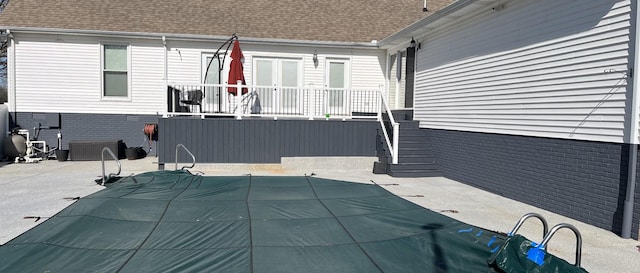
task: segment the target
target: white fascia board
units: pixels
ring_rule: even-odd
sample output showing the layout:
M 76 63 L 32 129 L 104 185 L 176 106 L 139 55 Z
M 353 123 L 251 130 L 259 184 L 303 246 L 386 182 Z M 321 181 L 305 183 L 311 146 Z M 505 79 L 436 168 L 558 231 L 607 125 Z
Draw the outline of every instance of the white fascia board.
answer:
M 166 40 L 199 41 L 218 41 L 223 42 L 229 39 L 231 36 L 200 35 L 186 34 L 160 33 L 130 32 L 107 31 L 95 30 L 68 29 L 50 28 L 22 27 L 0 26 L 0 30 L 10 29 L 14 33 L 31 33 L 50 34 L 111 37 L 124 38 L 149 39 L 162 39 L 164 36 Z M 378 49 L 378 43 L 373 41 L 369 43 L 355 42 L 316 41 L 310 40 L 298 40 L 278 39 L 262 38 L 240 37 L 243 43 L 267 45 L 284 45 L 314 47 L 322 47 L 358 49 Z

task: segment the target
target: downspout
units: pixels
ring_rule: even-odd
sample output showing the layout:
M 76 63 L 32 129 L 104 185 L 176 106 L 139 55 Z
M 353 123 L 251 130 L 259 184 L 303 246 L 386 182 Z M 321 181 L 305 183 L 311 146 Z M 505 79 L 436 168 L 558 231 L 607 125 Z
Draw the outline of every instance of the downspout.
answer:
M 167 45 L 166 36 L 162 36 L 162 40 L 164 51 L 164 81 L 164 85 L 163 92 L 168 92 L 168 49 Z M 164 97 L 163 116 L 163 118 L 166 118 L 168 109 L 165 108 L 168 106 L 169 99 L 167 94 Z
M 640 45 L 638 29 L 640 14 L 640 7 L 637 0 L 632 2 L 630 37 L 631 43 L 629 55 L 633 63 L 629 70 L 628 79 L 631 78 L 632 82 L 629 137 L 629 146 L 628 175 L 626 192 L 624 204 L 622 228 L 621 237 L 627 239 L 631 237 L 631 232 L 633 225 L 633 218 L 635 195 L 635 189 L 637 170 L 638 140 L 638 107 L 640 106 L 638 92 L 640 85 L 640 81 L 636 80 L 639 77 L 637 72 L 640 63 L 638 59 L 637 52 Z
M 15 42 L 14 38 L 9 29 L 6 30 L 7 37 L 9 40 L 9 46 L 7 52 L 9 55 L 7 59 L 8 63 L 7 68 L 8 77 L 7 82 L 8 88 L 8 92 L 11 98 L 12 103 L 10 104 L 9 111 L 14 113 L 14 122 L 17 122 L 17 108 L 16 89 L 15 85 L 16 85 L 15 60 L 16 60 L 15 55 Z
M 402 51 L 397 51 L 396 58 L 396 68 L 395 87 L 396 85 L 395 91 L 394 108 L 397 109 L 401 109 L 400 104 L 400 91 L 402 75 L 402 59 L 403 55 Z
M 386 76 L 385 83 L 386 89 L 385 87 L 386 94 L 382 94 L 387 97 L 386 98 L 387 101 L 390 101 L 390 96 L 391 70 L 392 64 L 390 64 L 391 57 L 388 51 L 385 50 L 386 60 L 386 71 L 387 75 Z

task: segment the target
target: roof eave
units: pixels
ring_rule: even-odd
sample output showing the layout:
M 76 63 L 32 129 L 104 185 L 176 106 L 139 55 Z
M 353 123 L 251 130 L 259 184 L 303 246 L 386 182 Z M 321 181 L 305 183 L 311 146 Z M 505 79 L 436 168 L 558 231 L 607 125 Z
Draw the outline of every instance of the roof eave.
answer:
M 491 2 L 493 1 L 481 0 L 459 0 L 454 2 L 442 9 L 433 13 L 433 14 L 422 19 L 389 36 L 385 38 L 378 43 L 379 48 L 384 49 L 392 49 L 401 46 L 408 46 L 410 42 L 411 37 L 416 36 L 421 30 L 434 23 L 452 16 L 456 13 L 468 7 L 477 2 Z
M 53 28 L 26 27 L 0 26 L 0 30 L 11 30 L 12 33 L 27 33 L 50 34 L 67 35 L 90 36 L 112 37 L 121 38 L 150 39 L 162 39 L 163 36 L 167 39 L 189 41 L 226 41 L 231 35 L 227 36 L 205 35 L 168 33 L 127 32 L 116 31 L 94 30 L 71 29 Z M 378 49 L 378 41 L 373 41 L 369 43 L 361 42 L 322 41 L 308 40 L 277 39 L 271 38 L 239 37 L 243 43 L 267 45 L 283 45 L 313 47 L 323 47 L 346 48 Z

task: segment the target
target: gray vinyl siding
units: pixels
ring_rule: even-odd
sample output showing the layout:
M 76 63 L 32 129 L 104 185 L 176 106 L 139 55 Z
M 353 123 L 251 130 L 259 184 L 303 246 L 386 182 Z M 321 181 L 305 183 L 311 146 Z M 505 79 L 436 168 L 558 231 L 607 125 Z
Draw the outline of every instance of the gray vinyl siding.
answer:
M 489 9 L 478 11 L 467 18 L 458 18 L 454 24 L 447 24 L 427 34 L 418 53 L 418 65 L 416 78 L 415 115 L 422 128 L 427 128 L 613 142 L 622 143 L 625 137 L 625 113 L 627 86 L 625 75 L 629 61 L 630 1 L 610 1 L 528 0 L 506 2 L 504 9 L 497 11 Z
M 153 115 L 99 114 L 84 114 L 62 113 L 59 120 L 61 127 L 59 131 L 62 135 L 62 149 L 69 149 L 69 142 L 121 141 L 128 147 L 144 147 L 148 152 L 150 145 L 143 133 L 144 125 L 148 123 L 158 123 L 158 141 L 151 143 L 152 152 L 150 156 L 158 155 L 160 163 L 170 163 L 175 161 L 175 148 L 177 144 L 183 144 L 196 155 L 197 163 L 280 163 L 282 157 L 376 157 L 376 133 L 380 126 L 377 121 L 363 120 L 349 120 L 345 121 L 333 120 L 294 120 L 250 119 L 241 120 L 217 118 L 213 119 L 187 118 L 163 118 Z M 30 133 L 34 133 L 33 127 L 40 123 L 43 127 L 58 127 L 57 113 L 18 113 L 11 116 L 11 127 L 30 128 Z M 43 129 L 38 139 L 43 140 L 51 147 L 56 147 L 58 129 Z M 183 152 L 179 162 L 191 162 Z
M 351 120 L 347 121 L 303 120 L 281 120 L 259 119 L 251 120 L 179 118 L 159 119 L 159 162 L 170 163 L 175 161 L 175 149 L 177 144 L 184 144 L 196 157 L 197 162 L 204 163 L 280 163 L 282 157 L 346 156 L 367 157 L 372 157 L 376 155 L 376 131 L 379 127 L 379 123 L 375 121 L 365 121 Z M 191 162 L 185 153 L 181 153 L 180 162 Z

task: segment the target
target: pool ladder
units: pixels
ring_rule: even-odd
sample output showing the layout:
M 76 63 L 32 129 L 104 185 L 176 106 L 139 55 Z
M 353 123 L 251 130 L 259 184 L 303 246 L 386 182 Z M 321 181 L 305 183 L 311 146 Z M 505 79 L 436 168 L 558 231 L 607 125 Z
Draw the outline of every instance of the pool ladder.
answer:
M 186 148 L 186 146 L 182 144 L 178 144 L 176 145 L 175 154 L 175 170 L 178 170 L 178 164 L 179 148 L 182 148 L 192 159 L 192 164 L 189 166 L 184 166 L 179 170 L 184 170 L 185 168 L 189 168 L 189 169 L 194 167 L 196 162 L 196 158 L 190 150 Z
M 529 250 L 528 257 L 531 260 L 541 265 L 544 251 L 548 243 L 556 232 L 561 229 L 564 228 L 570 229 L 575 234 L 576 238 L 576 253 L 574 266 L 580 267 L 581 262 L 582 246 L 582 238 L 580 233 L 576 227 L 572 225 L 566 223 L 562 223 L 558 224 L 553 227 L 548 232 L 548 226 L 547 222 L 544 217 L 539 214 L 535 213 L 528 213 L 523 216 L 519 220 L 514 227 L 511 232 L 507 233 L 509 237 L 514 236 L 518 230 L 523 224 L 526 220 L 531 218 L 535 218 L 539 219 L 542 223 L 543 227 L 543 238 L 540 244 L 536 244 L 534 241 L 534 247 Z
M 121 164 L 118 158 L 109 147 L 104 147 L 101 154 L 102 168 L 101 185 L 104 186 L 107 180 L 114 176 L 120 175 L 121 171 Z M 115 161 L 117 163 L 118 169 L 117 173 L 111 173 L 107 175 L 105 175 L 105 152 L 107 152 Z M 100 179 L 96 180 L 100 182 Z

